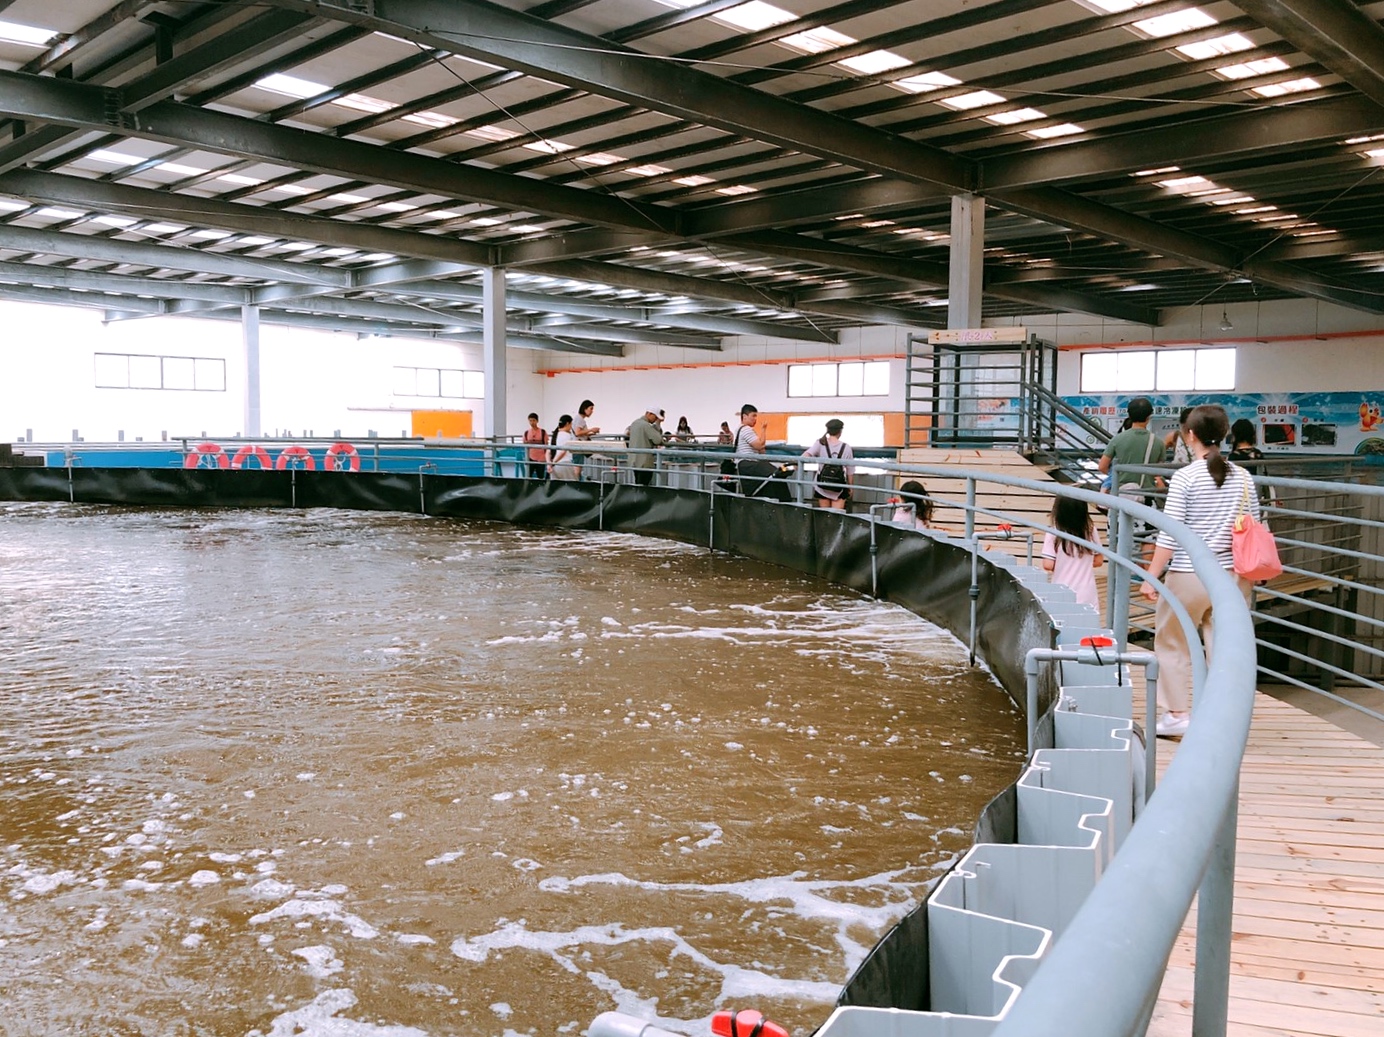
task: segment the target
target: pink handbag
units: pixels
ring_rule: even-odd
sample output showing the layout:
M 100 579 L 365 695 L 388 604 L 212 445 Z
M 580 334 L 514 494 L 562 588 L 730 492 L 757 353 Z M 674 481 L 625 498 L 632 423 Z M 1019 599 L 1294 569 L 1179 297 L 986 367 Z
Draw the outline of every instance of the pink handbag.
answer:
M 1232 547 L 1233 569 L 1236 574 L 1253 582 L 1269 580 L 1281 574 L 1283 570 L 1274 538 L 1270 531 L 1248 513 L 1251 478 L 1247 472 L 1243 472 L 1243 486 L 1239 510 L 1232 529 Z

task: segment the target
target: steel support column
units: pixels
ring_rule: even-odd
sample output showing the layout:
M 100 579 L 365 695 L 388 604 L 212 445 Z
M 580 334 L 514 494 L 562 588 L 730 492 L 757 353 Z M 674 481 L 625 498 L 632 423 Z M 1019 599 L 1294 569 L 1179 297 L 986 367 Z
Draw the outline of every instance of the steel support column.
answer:
M 955 329 L 980 327 L 982 308 L 984 233 L 984 198 L 974 195 L 964 194 L 952 196 L 951 203 L 949 291 L 948 300 L 948 328 Z
M 484 397 L 483 414 L 483 434 L 495 440 L 506 435 L 507 381 L 506 356 L 506 285 L 504 267 L 485 267 L 482 272 L 483 304 Z
M 249 438 L 259 437 L 262 433 L 261 410 L 260 334 L 259 307 L 245 304 L 241 309 L 241 322 L 245 367 L 244 415 L 244 435 Z

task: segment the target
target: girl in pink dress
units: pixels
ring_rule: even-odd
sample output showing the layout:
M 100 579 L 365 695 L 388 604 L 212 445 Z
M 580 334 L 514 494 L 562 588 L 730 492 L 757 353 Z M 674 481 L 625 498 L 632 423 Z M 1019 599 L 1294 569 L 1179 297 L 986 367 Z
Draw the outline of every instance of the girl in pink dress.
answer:
M 1089 604 L 1099 612 L 1099 606 L 1094 571 L 1104 560 L 1092 547 L 1059 537 L 1050 532 L 1044 535 L 1041 552 L 1043 568 L 1051 574 L 1051 582 L 1066 586 L 1075 592 L 1077 602 Z M 1061 532 L 1088 542 L 1094 542 L 1095 532 L 1086 502 L 1075 498 L 1056 497 L 1051 511 L 1050 524 Z

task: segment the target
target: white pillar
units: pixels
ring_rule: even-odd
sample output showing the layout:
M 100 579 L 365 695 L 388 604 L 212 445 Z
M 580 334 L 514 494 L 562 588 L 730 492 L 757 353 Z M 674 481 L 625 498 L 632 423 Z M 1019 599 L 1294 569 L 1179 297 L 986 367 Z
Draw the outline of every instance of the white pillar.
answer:
M 948 329 L 976 328 L 981 327 L 984 235 L 984 198 L 973 195 L 956 195 L 951 200 L 950 257 L 948 307 Z
M 506 293 L 505 271 L 500 267 L 485 267 L 482 272 L 483 301 L 484 401 L 482 435 L 494 438 L 506 436 L 507 389 L 506 344 Z
M 260 326 L 259 313 L 257 305 L 242 305 L 242 332 L 245 365 L 244 434 L 247 438 L 257 438 L 262 435 L 261 422 Z

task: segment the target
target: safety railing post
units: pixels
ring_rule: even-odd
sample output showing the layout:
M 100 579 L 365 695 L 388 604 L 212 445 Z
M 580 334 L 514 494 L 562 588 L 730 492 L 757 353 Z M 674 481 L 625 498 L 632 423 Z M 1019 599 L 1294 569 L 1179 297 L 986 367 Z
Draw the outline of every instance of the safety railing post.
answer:
M 976 482 L 975 476 L 968 476 L 966 482 L 966 510 L 964 522 L 964 538 L 970 540 L 974 538 L 975 530 Z
M 1193 1015 L 1193 1034 L 1197 1037 L 1225 1037 L 1227 1030 L 1230 959 L 1233 919 L 1235 839 L 1238 816 L 1238 783 L 1237 779 L 1213 849 L 1210 861 L 1198 892 Z
M 969 636 L 968 643 L 969 665 L 974 666 L 976 661 L 978 608 L 979 591 L 978 580 L 978 567 L 979 541 L 973 537 L 969 540 L 971 555 L 971 563 L 970 584 L 968 589 L 969 605 Z
M 296 508 L 296 468 L 290 468 L 290 489 L 291 507 Z
M 709 553 L 714 553 L 715 506 L 716 498 L 716 493 L 714 483 L 707 488 L 708 500 L 708 547 Z
M 1131 579 L 1129 570 L 1123 565 L 1115 565 L 1107 582 L 1112 614 L 1112 628 L 1117 647 L 1122 651 L 1128 646 Z M 1111 508 L 1109 513 L 1116 520 L 1116 552 L 1120 558 L 1132 562 L 1134 555 L 1133 516 L 1117 508 Z

